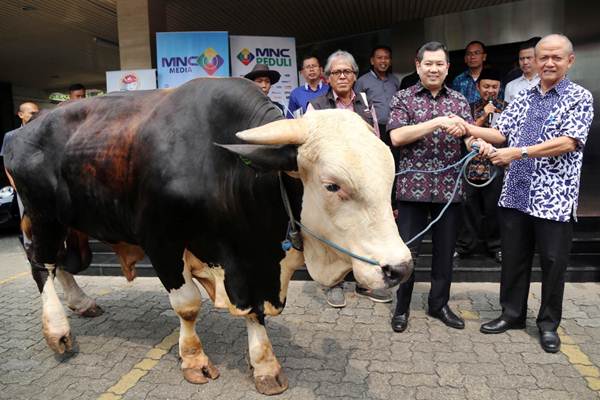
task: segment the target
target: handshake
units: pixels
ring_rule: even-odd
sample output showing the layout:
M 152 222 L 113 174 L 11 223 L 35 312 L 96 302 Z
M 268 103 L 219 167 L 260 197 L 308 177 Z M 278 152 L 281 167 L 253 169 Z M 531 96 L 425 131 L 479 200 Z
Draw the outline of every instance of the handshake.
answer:
M 452 115 L 439 117 L 437 119 L 438 125 L 442 130 L 451 135 L 458 138 L 462 137 L 469 133 L 468 128 L 469 124 L 463 119 L 457 115 L 451 114 Z

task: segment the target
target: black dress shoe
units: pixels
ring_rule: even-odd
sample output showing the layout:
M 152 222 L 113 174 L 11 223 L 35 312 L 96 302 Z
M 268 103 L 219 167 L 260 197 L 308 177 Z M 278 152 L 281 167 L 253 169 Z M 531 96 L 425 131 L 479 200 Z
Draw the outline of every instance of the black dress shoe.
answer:
M 546 352 L 551 353 L 555 353 L 559 351 L 561 343 L 560 338 L 556 331 L 540 331 L 540 340 L 541 346 Z
M 448 305 L 444 305 L 439 311 L 433 312 L 428 312 L 428 315 L 437 319 L 438 319 L 448 326 L 457 329 L 464 329 L 465 325 L 464 320 L 458 316 L 450 309 Z
M 525 329 L 525 321 L 521 322 L 513 323 L 506 321 L 500 317 L 486 323 L 482 324 L 480 328 L 480 332 L 487 334 L 497 334 L 502 333 L 510 329 Z
M 404 331 L 407 327 L 408 323 L 409 312 L 405 312 L 407 313 L 399 314 L 394 314 L 392 318 L 391 323 L 392 328 L 394 331 L 399 333 Z

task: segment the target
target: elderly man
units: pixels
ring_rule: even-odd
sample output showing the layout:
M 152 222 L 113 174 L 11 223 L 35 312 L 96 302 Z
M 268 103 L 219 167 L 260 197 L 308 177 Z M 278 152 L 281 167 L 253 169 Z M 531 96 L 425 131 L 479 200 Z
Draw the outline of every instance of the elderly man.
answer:
M 330 88 L 328 92 L 311 100 L 307 110 L 335 109 L 334 108 L 351 110 L 358 114 L 378 132 L 378 127 L 376 123 L 375 111 L 364 93 L 356 94 L 353 88 L 358 70 L 354 57 L 346 51 L 338 50 L 329 56 L 325 68 L 325 72 Z M 337 308 L 344 307 L 346 303 L 343 288 L 343 282 L 326 290 L 326 297 L 329 305 Z M 391 302 L 392 298 L 388 290 L 368 290 L 357 285 L 355 290 L 358 295 L 367 297 L 376 302 Z
M 463 95 L 447 87 L 444 83 L 450 65 L 447 47 L 438 42 L 429 42 L 422 46 L 417 53 L 416 66 L 420 81 L 407 89 L 399 91 L 390 103 L 391 111 L 387 127 L 393 145 L 400 148 L 399 170 L 415 169 L 420 170 L 438 169 L 457 162 L 462 157 L 463 138 L 466 132 L 464 121 L 472 122 L 469 105 Z M 399 232 L 403 240 L 407 241 L 426 228 L 428 219 L 437 217 L 447 202 L 451 204 L 441 218 L 432 228 L 433 254 L 431 270 L 431 287 L 428 301 L 429 315 L 456 329 L 464 329 L 464 321 L 449 308 L 448 303 L 452 277 L 453 257 L 460 218 L 460 203 L 462 196 L 462 188 L 453 198 L 453 191 L 458 178 L 455 170 L 432 174 L 410 172 L 398 176 L 396 190 Z M 399 286 L 397 293 L 397 304 L 391 323 L 394 331 L 401 332 L 407 328 L 412 293 L 415 279 L 413 274 L 409 280 Z M 418 237 L 409 246 L 415 260 L 418 256 L 422 237 Z
M 354 89 L 356 93 L 365 92 L 375 109 L 382 140 L 389 146 L 392 146 L 386 131 L 386 127 L 390 110 L 389 105 L 393 96 L 400 89 L 400 81 L 391 73 L 392 55 L 391 48 L 387 46 L 379 45 L 372 49 L 370 60 L 371 70 L 359 78 L 356 83 Z
M 312 55 L 303 57 L 301 73 L 306 83 L 292 91 L 289 98 L 289 110 L 292 114 L 301 108 L 302 113 L 306 112 L 307 107 L 310 100 L 328 92 L 329 86 L 321 81 L 323 70 L 317 57 Z
M 500 199 L 502 247 L 503 256 L 500 292 L 501 316 L 482 325 L 480 332 L 494 334 L 525 327 L 532 260 L 536 244 L 539 252 L 542 274 L 542 299 L 536 322 L 539 330 L 541 347 L 547 352 L 557 352 L 560 348 L 560 338 L 556 332 L 561 320 L 565 273 L 572 241 L 573 221 L 576 215 L 583 151 L 593 117 L 593 98 L 589 91 L 569 80 L 566 75 L 575 60 L 572 44 L 565 35 L 551 34 L 541 39 L 535 48 L 535 63 L 541 81 L 538 85 L 519 94 L 499 118 L 494 129 L 486 130 L 499 132 L 508 139 L 508 148 L 495 149 L 483 142 L 484 151 L 495 165 L 508 166 Z M 487 128 L 468 128 L 475 133 Z
M 513 101 L 520 91 L 534 87 L 539 83 L 539 77 L 535 69 L 534 56 L 534 49 L 539 40 L 537 39 L 530 39 L 520 45 L 518 57 L 519 67 L 522 72 L 521 76 L 511 81 L 506 85 L 505 96 L 505 100 L 509 103 Z
M 453 89 L 459 92 L 465 96 L 469 104 L 473 103 L 479 100 L 480 96 L 476 86 L 476 82 L 482 70 L 487 57 L 485 45 L 480 41 L 475 40 L 470 42 L 465 49 L 464 61 L 468 68 L 468 69 L 454 78 L 452 85 Z

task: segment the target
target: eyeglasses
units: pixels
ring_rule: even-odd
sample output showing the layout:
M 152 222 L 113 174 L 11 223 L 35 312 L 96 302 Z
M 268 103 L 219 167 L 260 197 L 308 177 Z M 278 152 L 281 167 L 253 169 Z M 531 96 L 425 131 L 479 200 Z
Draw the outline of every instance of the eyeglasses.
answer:
M 319 65 L 315 64 L 311 64 L 313 65 L 307 65 L 302 68 L 306 70 L 313 69 L 318 69 L 319 67 Z
M 341 76 L 342 74 L 347 77 L 355 73 L 353 70 L 349 69 L 345 69 L 343 70 L 339 70 L 331 71 L 330 74 L 331 75 L 336 77 L 337 78 Z
M 466 52 L 466 56 L 476 56 L 484 54 L 482 53 L 484 52 L 480 50 L 476 50 L 478 51 Z

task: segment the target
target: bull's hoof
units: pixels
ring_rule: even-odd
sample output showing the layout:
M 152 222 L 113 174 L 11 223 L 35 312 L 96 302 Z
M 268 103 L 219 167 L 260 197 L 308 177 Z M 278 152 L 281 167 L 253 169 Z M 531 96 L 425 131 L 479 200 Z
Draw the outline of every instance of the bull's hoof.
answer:
M 195 384 L 204 384 L 208 382 L 208 378 L 213 379 L 213 380 L 218 378 L 220 374 L 217 368 L 213 366 L 209 360 L 207 366 L 200 368 L 184 368 L 183 371 L 184 378 L 189 382 Z
M 79 316 L 88 318 L 92 318 L 97 317 L 103 314 L 104 310 L 98 305 L 94 304 L 92 306 L 84 310 L 77 310 L 75 311 Z
M 72 351 L 73 345 L 73 340 L 71 335 L 68 331 L 64 334 L 48 334 L 44 336 L 48 345 L 53 351 L 59 354 L 63 354 L 66 352 Z
M 255 376 L 255 385 L 258 392 L 265 395 L 274 395 L 279 394 L 287 390 L 288 386 L 288 380 L 286 375 L 282 371 L 276 376 L 265 375 L 261 376 Z

